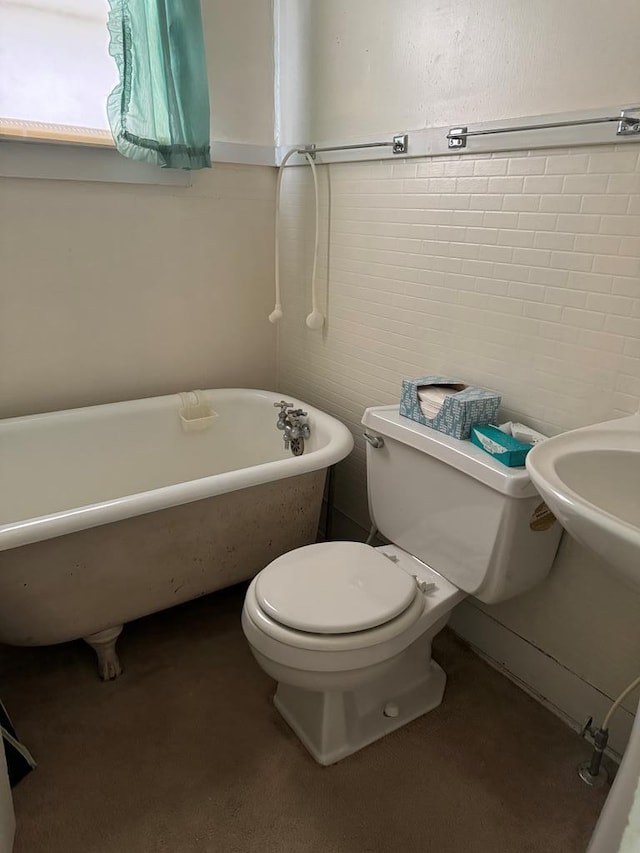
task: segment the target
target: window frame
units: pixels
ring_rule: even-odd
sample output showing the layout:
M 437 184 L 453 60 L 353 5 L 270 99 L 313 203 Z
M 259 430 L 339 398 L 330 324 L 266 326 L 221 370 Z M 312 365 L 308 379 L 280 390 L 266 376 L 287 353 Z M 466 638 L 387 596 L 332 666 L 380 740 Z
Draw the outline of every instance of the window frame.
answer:
M 0 138 L 0 178 L 21 178 L 118 183 L 149 184 L 188 187 L 192 185 L 192 173 L 186 170 L 168 169 L 152 164 L 127 159 L 118 152 L 113 142 L 109 145 L 88 144 L 56 140 L 6 138 Z
M 48 179 L 158 184 L 188 186 L 191 182 L 190 175 L 179 170 L 168 170 L 145 163 L 129 160 L 118 153 L 108 125 L 89 127 L 73 124 L 58 124 L 37 116 L 25 118 L 0 116 L 0 177 L 15 178 L 43 178 Z M 98 87 L 95 98 L 102 101 L 102 88 Z M 104 24 L 106 29 L 108 12 L 106 10 Z M 49 12 L 42 3 L 44 14 Z

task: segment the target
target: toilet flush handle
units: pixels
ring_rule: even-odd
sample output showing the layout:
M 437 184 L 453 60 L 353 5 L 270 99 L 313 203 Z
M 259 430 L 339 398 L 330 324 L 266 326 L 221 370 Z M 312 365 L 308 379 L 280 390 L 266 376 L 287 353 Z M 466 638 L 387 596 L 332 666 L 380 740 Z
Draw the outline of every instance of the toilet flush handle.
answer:
M 384 440 L 381 436 L 373 435 L 364 430 L 363 435 L 364 439 L 375 449 L 381 449 L 384 445 Z

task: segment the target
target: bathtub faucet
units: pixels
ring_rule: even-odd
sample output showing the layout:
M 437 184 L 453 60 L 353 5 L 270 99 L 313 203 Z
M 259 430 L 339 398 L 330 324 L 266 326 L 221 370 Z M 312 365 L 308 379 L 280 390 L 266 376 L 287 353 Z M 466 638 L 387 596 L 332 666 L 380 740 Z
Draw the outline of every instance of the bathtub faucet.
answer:
M 278 403 L 274 403 L 275 408 L 280 408 L 276 427 L 283 432 L 283 438 L 285 450 L 291 449 L 292 453 L 297 456 L 304 452 L 304 441 L 309 439 L 311 434 L 309 424 L 301 420 L 301 418 L 307 417 L 307 413 L 301 409 L 294 409 L 293 404 L 282 400 Z

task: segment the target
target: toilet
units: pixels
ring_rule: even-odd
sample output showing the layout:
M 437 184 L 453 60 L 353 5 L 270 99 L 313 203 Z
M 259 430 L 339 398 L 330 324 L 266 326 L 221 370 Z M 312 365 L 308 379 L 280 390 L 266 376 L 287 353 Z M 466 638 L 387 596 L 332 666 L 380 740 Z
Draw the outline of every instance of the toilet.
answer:
M 455 605 L 469 594 L 489 604 L 517 596 L 543 580 L 551 568 L 562 530 L 538 495 L 524 468 L 507 468 L 468 441 L 458 441 L 399 415 L 397 406 L 367 408 L 362 421 L 365 428 L 369 511 L 378 533 L 392 544 L 377 548 L 357 542 L 324 542 L 296 549 L 274 560 L 254 578 L 246 594 L 241 623 L 254 657 L 263 670 L 278 682 L 273 704 L 318 763 L 330 765 L 438 706 L 443 697 L 447 675 L 431 657 L 432 638 L 445 626 Z

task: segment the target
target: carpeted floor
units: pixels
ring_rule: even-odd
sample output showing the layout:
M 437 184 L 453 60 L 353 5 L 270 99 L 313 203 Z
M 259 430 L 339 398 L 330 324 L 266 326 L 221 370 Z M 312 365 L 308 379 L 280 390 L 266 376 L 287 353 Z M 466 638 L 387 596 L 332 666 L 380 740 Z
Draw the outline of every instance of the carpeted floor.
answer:
M 97 680 L 91 651 L 81 643 L 46 649 L 2 649 L 2 695 L 21 735 L 39 761 L 39 768 L 14 789 L 18 826 L 16 853 L 376 853 L 583 853 L 607 792 L 584 787 L 574 769 L 589 747 L 547 711 L 444 632 L 437 640 L 434 655 L 450 676 L 442 707 L 331 768 L 316 765 L 270 704 L 273 684 L 253 662 L 239 625 L 243 589 L 235 588 L 127 626 L 119 645 L 125 673 L 118 681 L 104 685 Z

